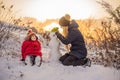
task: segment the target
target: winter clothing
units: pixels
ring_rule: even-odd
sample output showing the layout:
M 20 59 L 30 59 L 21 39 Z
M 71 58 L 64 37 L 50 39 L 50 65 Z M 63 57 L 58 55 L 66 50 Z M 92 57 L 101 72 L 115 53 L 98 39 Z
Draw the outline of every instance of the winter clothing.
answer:
M 25 59 L 21 59 L 20 61 L 25 61 Z
M 78 25 L 73 19 L 68 26 L 68 34 L 66 38 L 63 36 L 58 32 L 56 32 L 57 37 L 61 40 L 61 42 L 67 45 L 67 44 L 71 44 L 70 53 L 70 55 L 72 55 L 78 58 L 78 59 L 85 58 L 87 55 L 87 51 L 83 37 L 81 33 L 78 29 L 79 26 Z
M 78 66 L 86 64 L 88 59 L 87 58 L 83 58 L 79 59 L 76 57 L 67 53 L 65 55 L 61 56 L 59 60 L 61 61 L 63 65 L 70 66 L 68 65 Z
M 27 31 L 27 35 L 29 35 L 29 33 L 33 32 L 32 29 L 30 29 Z
M 60 17 L 59 24 L 62 26 L 68 26 L 70 23 L 70 16 L 71 15 L 67 14 L 66 15 L 61 18 Z
M 74 65 L 75 62 L 77 58 L 74 56 L 70 55 L 63 61 L 63 65 L 69 66 L 70 65 Z
M 25 40 L 30 40 L 30 37 L 34 35 L 37 37 L 33 31 L 31 30 L 33 29 L 29 29 L 27 32 L 27 34 L 25 38 Z
M 58 32 L 59 27 L 58 29 L 58 27 L 54 27 L 51 31 L 52 32 Z
M 35 33 L 33 32 L 30 33 L 26 36 L 31 37 L 33 35 L 35 35 Z
M 60 60 L 63 64 L 64 60 L 70 55 L 67 53 L 65 54 L 59 58 L 59 62 Z
M 60 18 L 59 23 L 61 26 L 65 26 L 69 25 L 70 21 L 66 20 L 65 17 L 61 17 L 63 18 Z
M 22 45 L 22 51 L 21 49 L 22 53 L 22 59 L 25 59 L 27 55 L 29 55 L 40 56 L 41 58 L 42 54 L 41 49 L 41 45 L 39 41 L 38 40 L 34 41 L 30 40 L 25 40 Z
M 88 58 L 80 58 L 82 59 L 78 59 L 74 62 L 73 66 L 85 65 L 88 61 Z
M 65 55 L 61 56 L 59 60 L 61 61 L 63 65 L 68 65 L 66 66 L 73 65 L 74 65 L 74 61 L 75 62 L 77 58 L 67 53 Z
M 30 56 L 32 66 L 35 65 L 35 60 L 36 56 L 32 55 L 34 56 Z

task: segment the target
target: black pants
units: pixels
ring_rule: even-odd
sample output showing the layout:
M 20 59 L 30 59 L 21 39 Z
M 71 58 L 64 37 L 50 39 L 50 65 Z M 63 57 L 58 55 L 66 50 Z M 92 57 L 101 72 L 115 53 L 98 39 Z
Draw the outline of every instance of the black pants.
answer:
M 32 65 L 35 65 L 35 60 L 36 56 L 30 56 L 30 60 Z
M 62 64 L 67 66 L 71 65 L 75 66 L 84 65 L 86 62 L 87 64 L 87 59 L 86 58 L 82 58 L 80 59 L 74 56 L 69 54 L 66 54 L 62 56 L 62 58 L 61 56 L 59 60 L 63 63 Z

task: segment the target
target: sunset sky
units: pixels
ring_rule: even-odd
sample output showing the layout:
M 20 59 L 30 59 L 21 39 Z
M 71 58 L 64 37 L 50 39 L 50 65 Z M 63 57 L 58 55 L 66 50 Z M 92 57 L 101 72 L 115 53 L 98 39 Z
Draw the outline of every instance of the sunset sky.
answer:
M 71 15 L 72 18 L 77 19 L 82 19 L 92 17 L 99 18 L 103 17 L 107 15 L 104 9 L 97 3 L 95 2 L 98 1 L 102 1 L 100 0 L 5 0 L 6 2 L 6 4 L 14 4 L 16 12 L 17 10 L 20 16 L 25 16 L 37 18 L 38 20 L 53 19 L 59 18 L 65 14 L 67 13 Z M 110 3 L 114 8 L 119 5 L 120 5 L 120 0 L 104 0 Z

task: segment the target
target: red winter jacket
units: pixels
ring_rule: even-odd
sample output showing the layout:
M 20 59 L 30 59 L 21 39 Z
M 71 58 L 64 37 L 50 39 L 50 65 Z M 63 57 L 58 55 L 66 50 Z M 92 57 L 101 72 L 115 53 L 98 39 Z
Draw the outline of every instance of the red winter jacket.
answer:
M 40 56 L 41 58 L 42 54 L 41 49 L 41 45 L 39 41 L 38 40 L 34 41 L 25 40 L 22 45 L 22 51 L 21 49 L 22 55 L 22 59 L 25 59 L 27 55 L 33 55 Z

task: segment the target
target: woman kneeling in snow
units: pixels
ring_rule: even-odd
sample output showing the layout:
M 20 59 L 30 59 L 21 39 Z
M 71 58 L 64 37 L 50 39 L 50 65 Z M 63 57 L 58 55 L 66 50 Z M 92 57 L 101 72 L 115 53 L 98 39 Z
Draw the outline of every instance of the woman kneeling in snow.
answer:
M 66 15 L 61 18 L 60 17 L 59 23 L 62 27 L 66 27 L 68 32 L 68 33 L 66 37 L 62 36 L 59 32 L 56 32 L 57 37 L 62 43 L 67 44 L 65 45 L 71 44 L 70 52 L 68 53 L 67 53 L 61 57 L 60 58 L 59 60 L 61 61 L 63 65 L 74 65 L 72 66 L 82 65 L 86 64 L 88 61 L 87 57 L 86 59 L 87 53 L 87 51 L 83 37 L 81 33 L 78 28 L 79 27 L 75 20 L 70 21 L 70 17 L 68 14 Z
M 32 65 L 36 64 L 35 63 L 35 60 L 36 56 L 40 56 L 41 58 L 42 54 L 41 49 L 41 45 L 39 41 L 38 42 L 38 37 L 36 36 L 34 32 L 31 31 L 27 36 L 27 39 L 23 42 L 22 47 L 22 51 L 21 49 L 22 54 L 22 58 L 21 61 L 25 61 L 26 57 L 26 56 L 30 55 L 28 56 L 32 57 L 33 61 L 32 59 Z

